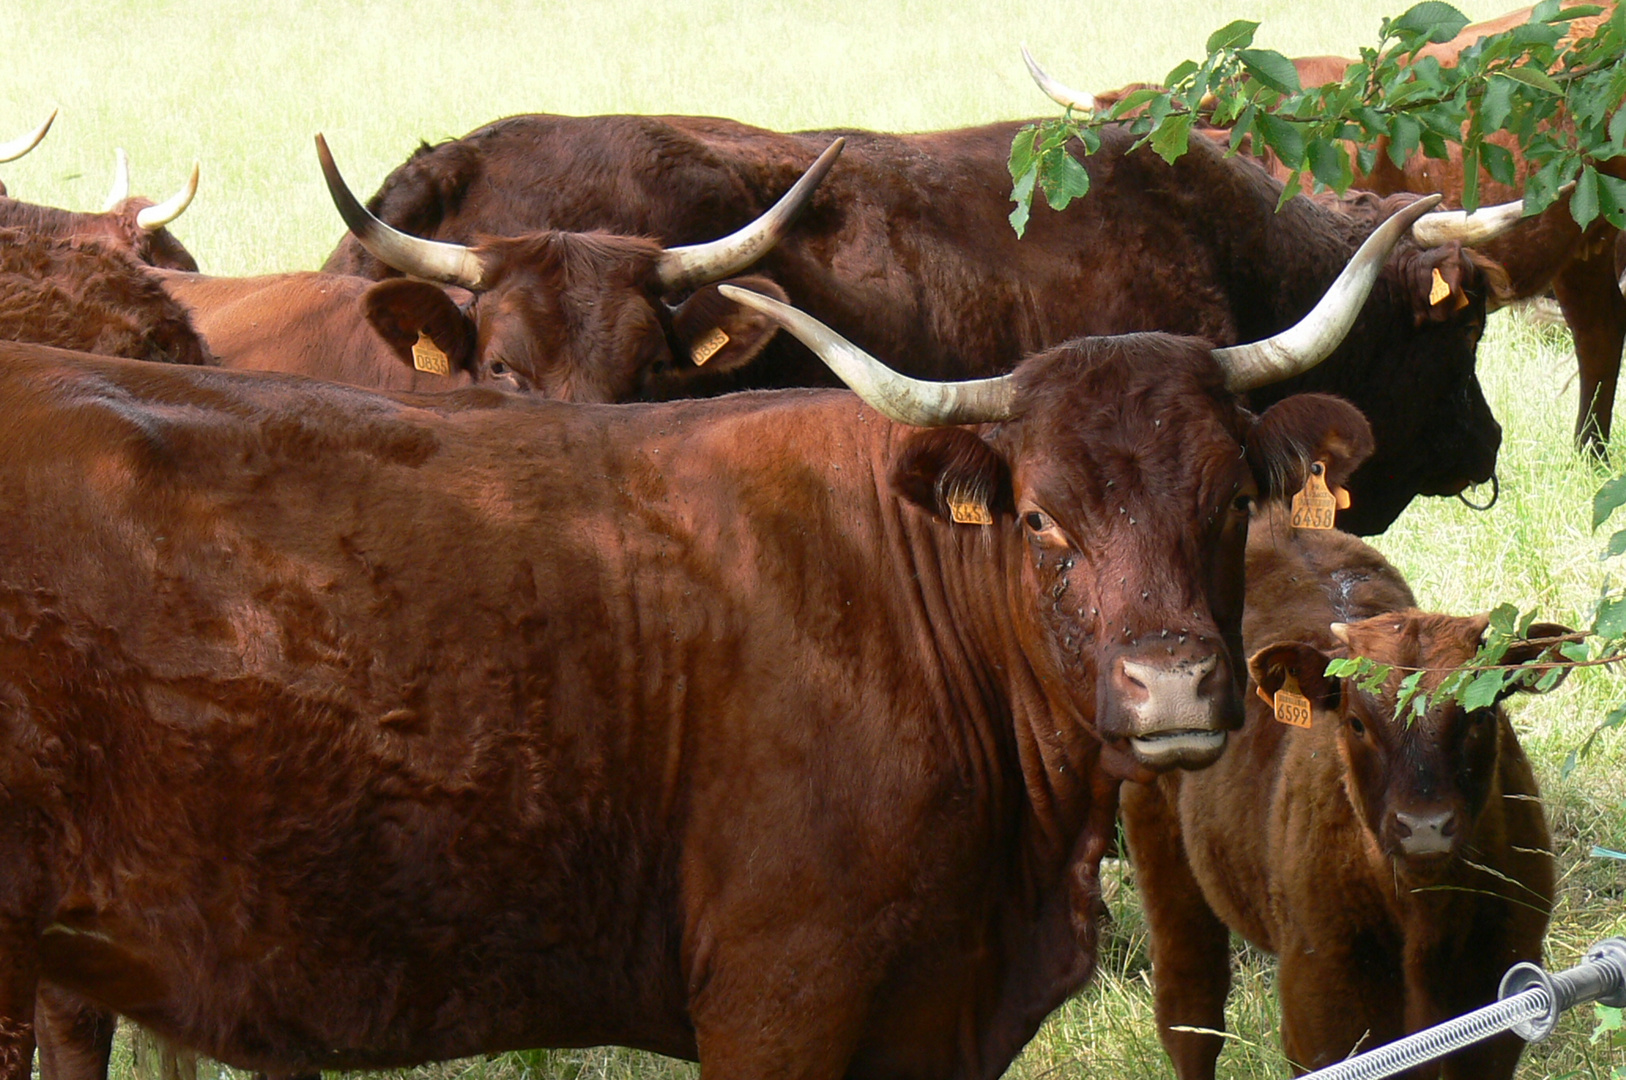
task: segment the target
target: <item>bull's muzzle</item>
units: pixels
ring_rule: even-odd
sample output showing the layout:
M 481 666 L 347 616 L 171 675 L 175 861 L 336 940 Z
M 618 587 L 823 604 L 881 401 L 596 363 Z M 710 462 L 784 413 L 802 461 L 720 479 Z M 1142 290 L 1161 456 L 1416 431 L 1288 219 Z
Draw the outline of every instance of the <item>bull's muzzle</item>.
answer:
M 1161 662 L 1119 657 L 1112 663 L 1111 678 L 1120 713 L 1128 722 L 1127 738 L 1137 757 L 1153 769 L 1198 768 L 1211 764 L 1224 749 L 1227 731 L 1239 726 L 1240 712 L 1227 666 L 1216 653 L 1202 658 L 1179 658 Z
M 1391 827 L 1397 848 L 1403 857 L 1430 857 L 1450 854 L 1454 850 L 1457 830 L 1457 819 L 1454 812 L 1446 810 L 1415 814 L 1397 810 Z

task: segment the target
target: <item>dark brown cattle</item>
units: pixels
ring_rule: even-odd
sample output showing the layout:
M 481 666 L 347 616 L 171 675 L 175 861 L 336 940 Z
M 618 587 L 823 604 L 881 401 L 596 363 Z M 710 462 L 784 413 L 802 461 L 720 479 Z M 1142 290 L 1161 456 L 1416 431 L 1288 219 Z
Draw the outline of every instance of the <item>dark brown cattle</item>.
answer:
M 1573 220 L 1566 197 L 1540 215 L 1503 234 L 1475 245 L 1508 271 L 1511 299 L 1529 299 L 1553 290 L 1574 336 L 1580 378 L 1576 436 L 1580 444 L 1598 449 L 1608 437 L 1626 333 L 1626 307 L 1611 251 L 1621 233 L 1600 216 L 1584 232 Z M 1449 145 L 1450 157 L 1442 161 L 1415 152 L 1400 169 L 1388 158 L 1388 140 L 1382 138 L 1373 172 L 1355 174 L 1354 187 L 1382 195 L 1442 193 L 1450 204 L 1461 205 L 1465 179 L 1459 147 Z M 1533 8 L 1525 8 L 1493 20 L 1468 26 L 1450 42 L 1426 46 L 1420 53 L 1450 67 L 1462 50 L 1487 36 L 1503 33 L 1529 21 Z M 1506 204 L 1522 200 L 1522 181 L 1529 169 L 1520 157 L 1516 136 L 1494 132 L 1488 139 L 1516 155 L 1520 187 L 1502 186 L 1481 169 L 1479 193 L 1481 204 Z M 1353 59 L 1319 56 L 1294 59 L 1302 85 L 1313 86 L 1340 79 Z M 1614 12 L 1615 3 L 1605 0 L 1602 13 L 1571 21 L 1572 37 L 1587 37 Z M 1626 181 L 1626 157 L 1595 163 L 1601 173 Z M 1268 149 L 1262 156 L 1273 173 L 1284 180 L 1289 172 Z M 1097 103 L 1112 104 L 1130 88 L 1094 96 Z
M 372 388 L 435 391 L 479 381 L 563 400 L 606 402 L 649 396 L 655 386 L 671 397 L 701 372 L 726 371 L 749 362 L 778 330 L 769 318 L 721 300 L 714 282 L 751 264 L 778 239 L 840 154 L 839 140 L 762 216 L 729 238 L 673 249 L 639 237 L 552 231 L 508 239 L 494 238 L 457 252 L 398 234 L 368 217 L 344 184 L 320 135 L 318 156 L 340 212 L 372 248 L 434 280 L 373 280 L 335 273 L 294 273 L 251 278 L 217 278 L 181 273 L 161 274 L 165 289 L 187 306 L 224 367 L 306 374 Z M 785 298 L 771 281 L 741 277 L 736 283 Z M 682 302 L 670 307 L 665 297 L 685 293 Z
M 783 134 L 715 118 L 513 116 L 436 147 L 423 147 L 388 177 L 368 206 L 384 220 L 410 233 L 455 242 L 534 229 L 607 229 L 687 243 L 736 226 L 769 203 L 835 134 L 847 138 L 847 151 L 791 234 L 757 265 L 802 307 L 879 355 L 896 356 L 918 378 L 957 378 L 997 374 L 1026 353 L 1077 336 L 1164 329 L 1226 342 L 1258 340 L 1299 319 L 1321 294 L 1371 226 L 1300 199 L 1276 214 L 1280 186 L 1255 166 L 1200 145 L 1170 168 L 1148 150 L 1126 155 L 1130 135 L 1107 130 L 1102 150 L 1087 160 L 1092 192 L 1059 215 L 1039 205 L 1023 240 L 1010 229 L 1007 160 L 1019 122 L 907 136 L 853 131 Z M 1490 477 L 1501 435 L 1473 375 L 1474 349 L 1494 280 L 1481 258 L 1452 244 L 1432 250 L 1404 245 L 1340 353 L 1302 379 L 1253 396 L 1261 407 L 1287 393 L 1316 388 L 1348 397 L 1377 429 L 1378 452 L 1352 484 L 1356 499 L 1344 527 L 1381 532 L 1416 494 L 1452 494 Z M 830 380 L 822 364 L 781 336 L 739 374 L 692 383 L 685 392 L 714 392 L 746 385 L 815 385 Z M 389 271 L 347 237 L 325 264 L 330 271 L 383 277 Z M 1450 302 L 1430 305 L 1431 270 L 1437 267 L 1455 286 Z
M 837 339 L 819 345 L 885 417 L 846 393 L 809 391 L 618 408 L 535 401 L 481 390 L 390 398 L 325 382 L 109 361 L 30 346 L 0 345 L 0 736 L 0 1080 L 27 1080 L 36 989 L 43 982 L 138 1019 L 180 1043 L 239 1066 L 280 1071 L 380 1067 L 506 1048 L 615 1042 L 699 1059 L 709 1075 L 994 1077 L 1093 966 L 1099 858 L 1113 827 L 1118 778 L 1211 762 L 1240 718 L 1238 650 L 1247 507 L 1365 422 L 1346 402 L 1298 395 L 1255 419 L 1235 393 L 1325 356 L 1349 324 L 1406 219 L 1383 229 L 1308 322 L 1265 344 L 1227 349 L 1159 334 L 1079 341 L 1028 358 L 1011 377 L 957 385 L 910 384 Z M 813 342 L 828 332 L 772 299 L 727 290 Z
M 129 195 L 128 165 L 123 151 L 119 151 L 116 177 L 105 208 L 100 213 L 82 213 L 17 201 L 0 195 L 0 228 L 14 228 L 64 239 L 94 241 L 121 249 L 142 263 L 158 267 L 192 271 L 199 269 L 195 260 L 166 227 L 185 210 L 197 190 L 198 168 L 195 164 L 186 186 L 165 202 L 157 205 L 147 198 Z
M 118 249 L 93 242 L 43 236 L 23 230 L 0 228 L 0 339 L 57 346 L 96 354 L 170 363 L 207 364 L 212 359 L 193 327 L 184 307 L 172 300 L 139 263 Z
M 1247 724 L 1218 764 L 1204 773 L 1124 786 L 1122 813 L 1150 928 L 1159 1033 L 1181 1080 L 1212 1080 L 1222 1038 L 1175 1027 L 1223 1029 L 1231 930 L 1281 958 L 1282 1046 L 1296 1069 L 1315 1069 L 1492 1002 L 1502 973 L 1516 961 L 1539 961 L 1554 885 L 1550 842 L 1531 769 L 1499 705 L 1465 713 L 1460 705 L 1435 705 L 1413 722 L 1394 719 L 1400 670 L 1377 696 L 1323 673 L 1331 656 L 1360 655 L 1393 665 L 1430 668 L 1423 685 L 1430 688 L 1477 651 L 1488 620 L 1420 613 L 1404 580 L 1374 549 L 1343 533 L 1292 529 L 1279 508 L 1254 522 L 1248 545 L 1245 644 L 1253 652 Z M 1450 1057 L 1426 1074 L 1507 1080 L 1524 1044 L 1508 1034 Z M 1290 676 L 1312 704 L 1313 726 L 1305 730 L 1277 722 L 1262 696 L 1274 694 Z M 1506 662 L 1535 658 L 1546 645 L 1517 643 Z M 1564 628 L 1538 623 L 1531 636 L 1556 637 Z

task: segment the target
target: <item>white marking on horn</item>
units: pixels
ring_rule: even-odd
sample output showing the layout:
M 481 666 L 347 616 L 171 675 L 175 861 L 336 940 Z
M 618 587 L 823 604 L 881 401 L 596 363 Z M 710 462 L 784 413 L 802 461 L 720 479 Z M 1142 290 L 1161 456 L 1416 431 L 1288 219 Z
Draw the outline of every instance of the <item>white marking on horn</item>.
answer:
M 721 285 L 719 291 L 730 299 L 768 315 L 810 348 L 844 383 L 875 409 L 895 421 L 916 426 L 929 427 L 991 422 L 1013 418 L 1015 385 L 1013 376 L 943 383 L 919 380 L 901 375 L 809 315 L 775 299 L 731 285 Z
M 1020 46 L 1022 56 L 1032 78 L 1041 90 L 1055 102 L 1073 110 L 1082 112 L 1093 111 L 1096 103 L 1092 94 L 1072 89 L 1051 77 L 1038 63 L 1024 44 Z
M 813 192 L 838 158 L 844 146 L 845 138 L 836 138 L 790 189 L 765 213 L 733 234 L 711 242 L 666 249 L 655 269 L 664 291 L 674 292 L 710 283 L 729 276 L 753 264 L 776 245 L 795 218 L 811 199 Z
M 201 166 L 195 161 L 188 180 L 178 192 L 166 201 L 140 210 L 136 217 L 136 225 L 145 231 L 152 232 L 162 228 L 176 219 L 187 209 L 197 192 Z
M 1395 246 L 1417 220 L 1441 201 L 1439 194 L 1422 197 L 1393 214 L 1367 238 L 1313 309 L 1297 324 L 1266 340 L 1212 350 L 1215 360 L 1227 371 L 1227 388 L 1239 392 L 1283 381 L 1313 368 L 1333 353 L 1350 330 Z
M 115 148 L 115 175 L 102 209 L 104 213 L 112 211 L 129 198 L 131 188 L 128 158 L 123 148 Z
M 6 143 L 0 143 L 0 163 L 13 161 L 29 153 L 47 134 L 58 114 L 58 110 L 53 109 L 46 121 L 32 132 Z

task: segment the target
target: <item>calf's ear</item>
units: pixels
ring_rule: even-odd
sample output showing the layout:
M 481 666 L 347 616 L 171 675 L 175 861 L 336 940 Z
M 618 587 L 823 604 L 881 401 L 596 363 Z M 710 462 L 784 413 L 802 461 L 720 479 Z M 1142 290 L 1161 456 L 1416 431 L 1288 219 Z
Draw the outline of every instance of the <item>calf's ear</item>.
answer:
M 1342 398 L 1329 394 L 1308 393 L 1293 395 L 1274 404 L 1259 417 L 1247 436 L 1247 455 L 1263 500 L 1289 498 L 1303 488 L 1312 462 L 1321 461 L 1326 465 L 1325 479 L 1329 487 L 1347 488 L 1349 476 L 1370 457 L 1375 447 L 1371 427 L 1364 415 L 1353 405 Z
M 402 279 L 389 279 L 367 288 L 362 300 L 365 318 L 406 365 L 414 365 L 414 348 L 423 336 L 445 357 L 450 371 L 474 370 L 477 335 L 473 324 L 444 289 L 431 283 Z M 418 367 L 430 371 L 436 363 L 430 350 Z
M 734 285 L 788 303 L 789 297 L 774 281 L 760 276 L 748 276 L 701 287 L 672 311 L 673 334 L 686 352 L 674 358 L 679 371 L 727 372 L 741 368 L 756 358 L 778 330 L 780 326 L 763 313 L 728 300 L 718 292 L 718 284 Z
M 1324 674 L 1330 657 L 1315 646 L 1300 642 L 1285 641 L 1271 644 L 1257 651 L 1248 661 L 1249 673 L 1268 703 L 1291 675 L 1298 685 L 1301 693 L 1320 711 L 1335 711 L 1339 705 L 1341 690 L 1338 680 Z
M 1501 660 L 1505 664 L 1519 664 L 1543 659 L 1562 660 L 1557 650 L 1560 643 L 1552 639 L 1567 638 L 1578 641 L 1581 635 L 1562 624 L 1550 623 L 1535 623 L 1528 629 L 1525 639 L 1511 644 Z M 1508 686 L 1500 697 L 1504 698 L 1517 691 L 1544 692 L 1562 683 L 1570 670 L 1564 667 L 1553 684 L 1538 690 L 1538 684 L 1544 672 L 1534 672 L 1521 678 L 1517 684 Z
M 977 435 L 961 427 L 924 428 L 909 436 L 892 467 L 890 481 L 895 493 L 944 521 L 970 525 L 989 525 L 1001 515 L 1015 513 L 1008 464 Z

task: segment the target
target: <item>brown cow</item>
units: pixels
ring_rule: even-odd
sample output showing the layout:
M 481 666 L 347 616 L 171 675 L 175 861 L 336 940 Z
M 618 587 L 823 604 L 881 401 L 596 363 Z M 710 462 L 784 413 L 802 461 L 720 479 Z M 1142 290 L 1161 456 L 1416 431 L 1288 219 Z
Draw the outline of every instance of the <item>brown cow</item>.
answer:
M 213 361 L 189 320 L 187 311 L 169 296 L 139 263 L 121 250 L 92 241 L 79 241 L 36 234 L 25 230 L 0 228 L 0 339 L 49 345 L 108 356 L 186 364 L 205 364 Z
M 1599 450 L 1608 437 L 1626 333 L 1626 303 L 1611 254 L 1620 232 L 1600 216 L 1584 232 L 1573 220 L 1565 197 L 1540 215 L 1503 234 L 1475 244 L 1508 272 L 1511 299 L 1529 299 L 1553 290 L 1574 336 L 1581 385 L 1575 435 L 1581 445 Z M 1465 189 L 1460 147 L 1450 146 L 1448 160 L 1432 159 L 1417 151 L 1398 169 L 1389 158 L 1387 138 L 1378 140 L 1378 153 L 1372 173 L 1356 172 L 1353 187 L 1385 195 L 1405 192 L 1442 194 L 1459 206 Z M 1533 8 L 1525 8 L 1493 20 L 1468 26 L 1450 42 L 1425 46 L 1421 53 L 1449 67 L 1462 51 L 1488 35 L 1503 33 L 1529 21 Z M 1122 95 L 1145 84 L 1093 96 L 1069 90 L 1049 78 L 1028 55 L 1027 62 L 1037 81 L 1058 103 L 1078 108 L 1115 103 Z M 1303 86 L 1313 86 L 1340 79 L 1354 60 L 1318 55 L 1293 60 Z M 1482 204 L 1508 204 L 1522 199 L 1522 189 L 1497 183 L 1481 169 L 1479 189 Z M 1614 2 L 1604 0 L 1602 13 L 1573 20 L 1568 28 L 1570 37 L 1588 37 L 1614 12 Z M 1595 163 L 1600 172 L 1626 181 L 1626 157 Z M 1517 138 L 1498 131 L 1488 138 L 1519 157 Z M 1289 172 L 1268 149 L 1261 156 L 1273 173 L 1284 180 Z M 1518 160 L 1521 184 L 1528 167 Z
M 26 203 L 0 196 L 0 228 L 16 228 L 43 235 L 75 240 L 92 240 L 121 249 L 143 263 L 157 267 L 194 271 L 198 269 L 196 261 L 167 228 L 190 204 L 198 186 L 199 168 L 195 163 L 187 183 L 169 199 L 156 205 L 146 198 L 130 195 L 128 164 L 124 151 L 118 150 L 115 179 L 104 209 L 98 213 L 83 213 Z
M 506 118 L 436 147 L 423 147 L 389 176 L 369 204 L 385 222 L 418 235 L 459 242 L 535 228 L 604 228 L 685 243 L 730 227 L 773 198 L 837 134 L 848 140 L 843 159 L 791 234 L 756 267 L 813 314 L 867 349 L 899 360 L 914 377 L 948 379 L 998 374 L 1024 354 L 1076 336 L 1163 329 L 1230 343 L 1268 337 L 1303 316 L 1373 225 L 1299 199 L 1276 213 L 1281 187 L 1256 165 L 1202 145 L 1170 167 L 1148 149 L 1127 153 L 1134 137 L 1116 127 L 1103 132 L 1103 149 L 1086 160 L 1092 192 L 1058 215 L 1041 203 L 1021 240 L 1010 227 L 1008 156 L 1021 121 L 905 135 L 854 131 L 779 133 L 719 118 L 527 115 Z M 1480 299 L 1494 296 L 1503 279 L 1491 261 L 1450 243 L 1428 249 L 1406 244 L 1339 353 L 1301 380 L 1254 394 L 1258 408 L 1288 393 L 1314 389 L 1346 396 L 1372 420 L 1378 451 L 1352 482 L 1355 504 L 1339 521 L 1356 532 L 1381 532 L 1417 494 L 1454 494 L 1491 476 L 1501 435 L 1474 375 L 1474 348 L 1484 321 Z M 831 378 L 815 358 L 782 335 L 737 374 L 694 381 L 684 392 L 720 392 L 745 386 L 817 385 Z M 348 237 L 327 261 L 329 271 L 378 276 L 391 273 Z M 1431 303 L 1431 271 L 1437 267 L 1453 287 L 1449 302 Z
M 796 392 L 617 408 L 536 401 L 479 390 L 391 398 L 316 380 L 107 361 L 25 345 L 0 349 L 0 728 L 0 1080 L 27 1080 L 36 988 L 44 982 L 121 1012 L 227 1063 L 278 1071 L 383 1067 L 503 1048 L 614 1042 L 700 1059 L 708 1075 L 994 1077 L 1093 966 L 1098 862 L 1114 824 L 1118 778 L 1211 762 L 1240 717 L 1238 666 L 1246 514 L 1316 446 L 1365 422 L 1336 398 L 1299 395 L 1255 419 L 1235 395 L 1331 352 L 1408 222 L 1406 214 L 1378 232 L 1307 322 L 1266 343 L 1227 349 L 1156 333 L 1080 341 L 1030 357 L 1011 376 L 956 385 L 913 384 L 769 298 L 728 290 L 817 344 L 884 416 L 842 392 Z
M 1124 786 L 1122 813 L 1150 928 L 1158 1030 L 1181 1080 L 1212 1080 L 1222 1038 L 1175 1027 L 1223 1030 L 1230 930 L 1280 957 L 1283 1049 L 1297 1070 L 1318 1068 L 1496 1000 L 1499 977 L 1513 962 L 1539 960 L 1554 884 L 1550 843 L 1530 765 L 1499 705 L 1467 712 L 1458 704 L 1436 704 L 1415 721 L 1394 719 L 1400 670 L 1377 695 L 1323 674 L 1330 657 L 1352 655 L 1430 670 L 1423 683 L 1431 689 L 1479 648 L 1487 617 L 1462 618 L 1420 612 L 1402 576 L 1374 550 L 1347 534 L 1293 529 L 1278 508 L 1254 522 L 1248 545 L 1248 599 L 1243 632 L 1258 698 L 1250 694 L 1247 723 L 1219 764 L 1202 774 Z M 1523 1043 L 1507 1035 L 1444 1059 L 1443 1075 L 1507 1080 Z M 1291 678 L 1310 703 L 1314 724 L 1306 730 L 1278 723 L 1266 701 Z M 1506 662 L 1535 658 L 1547 645 L 1516 643 Z M 1568 631 L 1539 623 L 1531 635 L 1548 639 Z
M 182 273 L 161 274 L 164 289 L 187 306 L 223 367 L 305 374 L 380 389 L 436 390 L 487 382 L 562 400 L 605 402 L 652 396 L 680 396 L 682 386 L 703 371 L 728 370 L 749 362 L 775 334 L 778 326 L 765 316 L 722 301 L 714 282 L 750 265 L 777 241 L 841 154 L 838 139 L 769 211 L 731 236 L 705 244 L 669 249 L 645 238 L 552 231 L 508 239 L 493 238 L 456 253 L 394 231 L 373 219 L 347 189 L 320 135 L 316 143 L 325 178 L 341 213 L 367 244 L 392 260 L 410 259 L 428 280 L 374 280 L 335 273 L 291 273 L 249 278 L 218 278 Z M 784 298 L 773 282 L 753 276 L 737 283 Z M 695 290 L 673 308 L 664 297 Z

